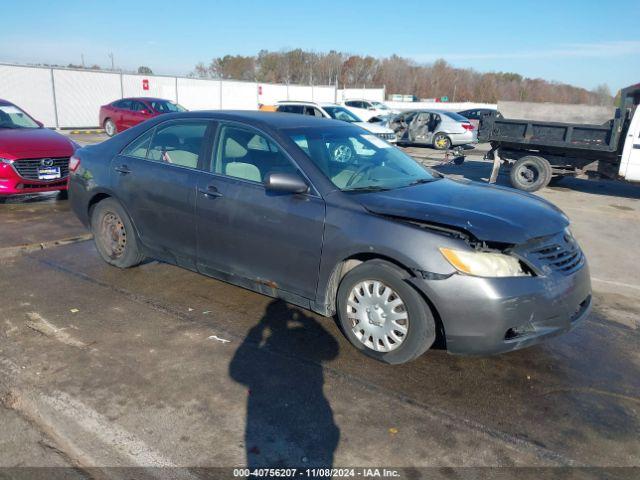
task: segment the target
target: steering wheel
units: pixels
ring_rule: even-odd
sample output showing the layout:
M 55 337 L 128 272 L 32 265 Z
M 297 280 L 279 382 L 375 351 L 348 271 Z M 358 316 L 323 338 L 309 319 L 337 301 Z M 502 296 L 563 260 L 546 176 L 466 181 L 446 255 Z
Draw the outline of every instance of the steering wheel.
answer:
M 349 187 L 350 186 L 354 183 L 355 179 L 362 175 L 369 170 L 377 166 L 378 165 L 376 165 L 372 163 L 368 163 L 370 164 L 365 164 L 361 166 L 352 174 L 348 180 L 345 185 L 345 187 Z

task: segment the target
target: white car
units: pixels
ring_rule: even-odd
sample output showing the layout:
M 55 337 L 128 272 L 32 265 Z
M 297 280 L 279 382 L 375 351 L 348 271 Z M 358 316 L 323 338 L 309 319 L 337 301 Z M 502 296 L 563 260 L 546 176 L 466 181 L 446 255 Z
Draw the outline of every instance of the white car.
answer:
M 288 113 L 301 114 L 334 119 L 348 122 L 361 127 L 387 142 L 395 144 L 397 139 L 393 130 L 387 127 L 377 124 L 362 121 L 360 118 L 343 106 L 332 103 L 321 103 L 298 101 L 282 101 L 276 103 L 276 111 L 284 113 Z
M 343 102 L 343 105 L 359 117 L 368 122 L 373 117 L 383 117 L 392 114 L 396 114 L 401 112 L 392 109 L 380 102 L 362 99 L 350 99 Z

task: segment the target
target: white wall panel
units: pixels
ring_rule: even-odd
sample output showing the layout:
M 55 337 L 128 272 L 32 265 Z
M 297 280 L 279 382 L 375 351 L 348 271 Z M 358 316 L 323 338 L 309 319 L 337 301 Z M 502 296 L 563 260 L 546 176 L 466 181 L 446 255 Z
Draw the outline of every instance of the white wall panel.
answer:
M 55 127 L 55 116 L 50 69 L 0 65 L 0 97 L 17 105 L 38 120 L 42 122 L 48 127 Z
M 288 100 L 288 89 L 286 85 L 274 84 L 268 84 L 262 83 L 258 85 L 259 92 L 261 88 L 261 94 L 259 93 L 258 98 L 259 103 L 265 105 L 273 105 L 279 101 Z
M 170 100 L 176 102 L 176 77 L 164 77 L 148 75 L 133 75 L 125 74 L 123 77 L 123 83 L 124 97 L 155 97 Z M 144 90 L 144 81 L 148 80 L 148 90 Z
M 61 127 L 94 127 L 99 126 L 99 110 L 100 106 L 121 98 L 120 75 L 115 73 L 90 72 L 70 70 L 54 70 L 56 101 L 59 122 Z
M 335 102 L 336 98 L 336 92 L 335 87 L 331 86 L 313 86 L 313 101 L 318 102 Z
M 178 86 L 177 99 L 179 104 L 190 110 L 216 110 L 221 108 L 221 103 L 220 99 L 221 89 L 220 81 L 216 80 L 204 80 L 198 79 L 178 78 Z
M 222 109 L 243 110 L 258 110 L 257 83 L 226 81 L 221 81 L 222 97 Z
M 313 101 L 313 91 L 311 86 L 289 85 L 289 100 L 302 101 Z

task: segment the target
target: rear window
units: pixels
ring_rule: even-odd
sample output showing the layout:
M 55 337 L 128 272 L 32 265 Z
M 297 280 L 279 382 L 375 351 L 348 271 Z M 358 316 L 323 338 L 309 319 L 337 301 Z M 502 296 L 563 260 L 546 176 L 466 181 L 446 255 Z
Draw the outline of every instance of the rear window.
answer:
M 461 122 L 468 122 L 467 118 L 457 113 L 453 112 L 443 112 L 441 113 L 456 121 Z

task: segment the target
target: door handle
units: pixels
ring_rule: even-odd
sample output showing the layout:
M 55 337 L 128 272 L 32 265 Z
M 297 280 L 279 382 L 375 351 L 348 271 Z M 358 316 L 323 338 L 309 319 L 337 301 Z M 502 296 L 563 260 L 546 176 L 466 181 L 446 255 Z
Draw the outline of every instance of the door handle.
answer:
M 206 190 L 199 190 L 199 192 L 208 198 L 213 198 L 222 197 L 222 193 L 214 186 L 213 185 L 209 185 Z
M 116 167 L 115 166 L 115 171 L 116 171 L 124 175 L 127 174 L 131 173 L 131 170 L 125 165 L 121 165 Z

